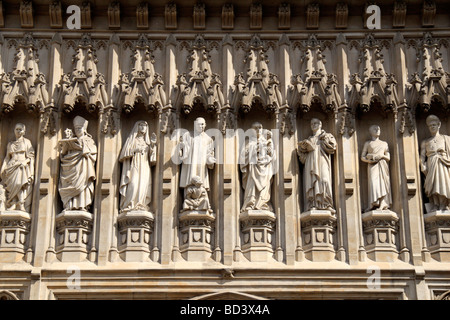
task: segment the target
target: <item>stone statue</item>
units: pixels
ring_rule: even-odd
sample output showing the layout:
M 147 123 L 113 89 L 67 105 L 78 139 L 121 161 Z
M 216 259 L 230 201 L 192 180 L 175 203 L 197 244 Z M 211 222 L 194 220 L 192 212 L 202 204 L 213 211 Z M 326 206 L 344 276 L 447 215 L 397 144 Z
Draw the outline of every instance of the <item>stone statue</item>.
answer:
M 438 117 L 434 115 L 429 115 L 425 121 L 432 136 L 421 143 L 420 160 L 420 165 L 421 171 L 426 175 L 424 185 L 425 193 L 429 199 L 430 203 L 426 206 L 427 212 L 439 210 L 450 210 L 450 137 L 439 133 L 441 123 Z
M 209 191 L 209 180 L 208 169 L 213 169 L 216 160 L 214 156 L 214 142 L 212 138 L 208 136 L 205 132 L 206 123 L 204 118 L 197 118 L 194 123 L 194 133 L 187 132 L 181 137 L 178 146 L 178 155 L 182 163 L 180 182 L 180 187 L 185 188 L 190 185 L 193 177 L 198 176 L 203 182 L 205 189 Z
M 183 207 L 182 212 L 187 211 L 194 211 L 192 210 L 201 211 L 206 211 L 206 213 L 212 213 L 208 197 L 207 191 L 203 185 L 203 182 L 199 176 L 192 177 L 190 185 L 186 187 L 185 195 L 185 199 L 183 203 Z
M 25 124 L 17 123 L 14 129 L 16 140 L 8 143 L 6 154 L 0 173 L 1 178 L 6 190 L 6 201 L 5 205 L 7 210 L 18 210 L 26 212 L 29 212 L 32 198 L 32 186 L 34 179 L 34 163 L 35 153 L 30 140 L 24 137 L 26 130 Z
M 298 143 L 298 155 L 300 160 L 304 165 L 304 187 L 306 199 L 305 200 L 305 207 L 306 211 L 313 210 L 327 210 L 334 213 L 333 204 L 332 184 L 331 155 L 336 151 L 336 141 L 333 135 L 322 130 L 322 122 L 314 117 L 311 121 L 311 127 L 313 135 L 305 139 Z
M 0 212 L 5 211 L 6 195 L 6 193 L 3 185 L 1 183 L 0 186 Z
M 121 193 L 120 208 L 121 212 L 138 211 L 149 211 L 149 205 L 151 201 L 152 193 L 151 165 L 155 165 L 156 161 L 156 135 L 153 133 L 150 140 L 148 130 L 148 123 L 145 121 L 137 121 L 134 126 L 123 147 L 118 160 L 122 163 L 122 172 L 120 186 L 120 195 Z
M 72 136 L 72 130 L 69 129 L 65 130 L 66 137 L 59 142 L 60 147 L 61 167 L 60 172 L 59 191 L 63 204 L 64 210 L 75 210 L 88 211 L 93 199 L 94 193 L 94 182 L 96 178 L 95 170 L 95 166 L 97 155 L 97 147 L 91 135 L 87 133 L 88 121 L 80 116 L 76 116 L 73 121 L 76 138 Z
M 390 160 L 389 148 L 387 142 L 383 141 L 379 139 L 380 133 L 380 127 L 377 125 L 372 125 L 369 129 L 372 139 L 364 144 L 363 150 L 361 156 L 361 161 L 368 163 L 368 196 L 369 206 L 366 210 L 366 212 L 376 209 L 381 210 L 385 210 L 389 209 L 392 203 L 391 188 L 390 184 L 389 167 L 388 163 Z
M 255 122 L 252 126 L 252 135 L 248 143 L 242 151 L 240 157 L 240 167 L 242 174 L 242 179 L 243 187 L 245 191 L 244 196 L 244 202 L 240 212 L 251 210 L 258 210 L 273 211 L 270 201 L 271 191 L 271 179 L 275 172 L 274 168 L 276 156 L 273 148 L 272 133 L 268 130 L 264 130 L 261 123 Z

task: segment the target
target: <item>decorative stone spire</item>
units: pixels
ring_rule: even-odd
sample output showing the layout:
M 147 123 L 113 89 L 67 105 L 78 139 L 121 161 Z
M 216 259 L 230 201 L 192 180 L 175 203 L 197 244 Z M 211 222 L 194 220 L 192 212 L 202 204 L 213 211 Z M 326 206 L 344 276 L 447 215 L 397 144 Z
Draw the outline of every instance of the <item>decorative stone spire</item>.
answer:
M 143 103 L 148 111 L 161 110 L 167 103 L 166 96 L 164 90 L 164 83 L 161 75 L 155 72 L 154 67 L 154 57 L 152 54 L 151 44 L 145 35 L 141 34 L 135 44 L 132 56 L 132 70 L 128 73 L 121 74 L 119 82 L 119 92 L 117 98 L 117 103 L 127 114 L 133 110 L 136 103 Z
M 299 106 L 302 111 L 307 113 L 311 108 L 312 104 L 317 103 L 321 105 L 324 111 L 333 112 L 341 105 L 341 99 L 337 89 L 337 80 L 336 75 L 327 73 L 325 66 L 326 60 L 321 48 L 321 44 L 317 39 L 315 35 L 310 35 L 305 44 L 301 61 L 301 73 L 293 76 L 288 94 L 288 99 L 291 106 Z
M 281 92 L 279 88 L 280 84 L 277 75 L 269 72 L 268 67 L 268 60 L 261 40 L 258 35 L 254 35 L 250 42 L 250 44 L 245 61 L 247 68 L 246 74 L 240 73 L 235 77 L 235 84 L 233 98 L 233 104 L 245 113 L 249 112 L 254 102 L 261 103 L 266 112 L 273 113 L 277 111 L 282 104 Z
M 376 101 L 380 103 L 385 111 L 391 110 L 396 111 L 399 105 L 396 87 L 397 83 L 393 74 L 388 74 L 385 72 L 383 55 L 378 41 L 374 38 L 372 34 L 367 34 L 360 47 L 360 54 L 359 58 L 360 72 L 352 75 L 350 81 L 352 88 L 350 94 L 350 106 L 359 105 L 363 111 L 368 111 L 372 102 Z
M 24 103 L 29 111 L 34 111 L 37 107 L 42 112 L 49 103 L 49 98 L 46 86 L 47 82 L 44 74 L 39 71 L 39 59 L 35 41 L 31 33 L 26 33 L 22 39 L 18 43 L 14 60 L 14 67 L 13 71 L 6 74 L 4 73 L 0 75 L 1 93 L 1 109 L 5 112 L 11 111 L 16 103 Z
M 62 75 L 57 92 L 57 100 L 65 112 L 70 112 L 74 109 L 76 102 L 81 102 L 85 104 L 89 112 L 93 112 L 98 108 L 104 108 L 108 102 L 105 78 L 103 74 L 97 71 L 97 58 L 90 35 L 84 34 L 78 44 L 72 60 L 73 66 L 73 71 Z
M 183 111 L 189 114 L 196 104 L 203 104 L 207 111 L 219 113 L 224 105 L 224 99 L 222 91 L 222 84 L 219 75 L 211 71 L 211 62 L 209 52 L 206 46 L 206 42 L 202 35 L 198 35 L 194 41 L 188 58 L 189 72 L 178 75 L 177 83 L 179 91 L 178 97 L 176 105 L 182 104 Z

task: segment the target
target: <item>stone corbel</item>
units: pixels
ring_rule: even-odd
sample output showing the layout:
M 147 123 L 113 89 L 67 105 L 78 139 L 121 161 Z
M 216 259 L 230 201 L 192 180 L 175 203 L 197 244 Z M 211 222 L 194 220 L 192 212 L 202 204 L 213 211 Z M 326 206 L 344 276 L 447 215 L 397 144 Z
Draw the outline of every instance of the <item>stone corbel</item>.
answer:
M 52 28 L 63 28 L 62 17 L 61 2 L 59 1 L 53 1 L 49 6 L 50 26 Z

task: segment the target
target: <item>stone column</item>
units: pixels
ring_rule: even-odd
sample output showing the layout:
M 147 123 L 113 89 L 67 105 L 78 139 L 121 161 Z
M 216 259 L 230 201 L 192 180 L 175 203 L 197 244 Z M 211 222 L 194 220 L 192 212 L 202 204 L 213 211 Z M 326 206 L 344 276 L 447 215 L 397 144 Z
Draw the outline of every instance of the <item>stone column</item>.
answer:
M 398 109 L 394 138 L 397 157 L 399 165 L 392 174 L 397 175 L 401 200 L 398 207 L 394 207 L 394 211 L 398 212 L 400 220 L 399 242 L 400 256 L 401 260 L 408 263 L 412 257 L 412 264 L 420 266 L 425 261 L 429 260 L 429 253 L 424 239 L 423 214 L 422 202 L 420 188 L 419 155 L 419 143 L 417 140 L 417 131 L 412 119 L 411 109 L 414 106 L 408 106 L 406 103 L 407 68 L 406 64 L 405 41 L 401 34 L 397 33 L 394 39 L 394 57 L 395 64 L 394 69 L 398 83 L 397 88 L 398 97 L 401 104 Z M 409 236 L 405 233 L 408 232 Z
M 108 105 L 104 107 L 103 114 L 101 115 L 102 121 L 100 122 L 101 130 L 101 140 L 103 140 L 103 149 L 101 155 L 97 160 L 102 162 L 102 177 L 99 176 L 101 189 L 101 195 L 100 210 L 98 213 L 99 234 L 98 232 L 98 265 L 105 265 L 110 258 L 112 251 L 117 250 L 116 247 L 117 232 L 114 227 L 114 221 L 118 211 L 118 204 L 116 192 L 116 185 L 115 181 L 119 181 L 120 173 L 120 165 L 117 164 L 117 156 L 120 151 L 120 138 L 118 134 L 120 131 L 120 118 L 118 115 L 120 111 L 119 107 L 113 105 L 113 95 L 114 85 L 118 83 L 120 71 L 119 55 L 120 49 L 120 39 L 115 33 L 110 37 L 108 55 L 109 59 L 108 70 L 107 92 L 109 101 Z
M 38 267 L 43 265 L 44 261 L 51 262 L 56 259 L 55 245 L 56 202 L 59 201 L 58 187 L 59 165 L 57 148 L 58 142 L 58 134 L 60 123 L 59 111 L 58 113 L 56 107 L 52 98 L 51 106 L 47 111 L 48 123 L 45 127 L 46 133 L 41 135 L 39 143 L 40 148 L 39 153 L 36 158 L 41 160 L 35 164 L 37 169 L 36 176 L 40 177 L 38 185 L 35 185 L 36 190 L 39 190 L 39 208 L 34 216 L 36 223 L 36 232 L 34 240 L 35 246 L 34 266 Z M 55 97 L 56 84 L 60 81 L 62 74 L 62 66 L 61 62 L 62 46 L 63 41 L 59 33 L 55 33 L 51 42 L 49 62 L 49 81 L 48 92 L 50 97 Z M 41 132 L 44 125 L 41 121 Z
M 338 148 L 335 155 L 336 185 L 335 189 L 337 193 L 336 202 L 336 206 L 339 217 L 339 223 L 343 224 L 338 226 L 338 246 L 337 259 L 341 261 L 347 260 L 351 264 L 356 264 L 360 261 L 364 261 L 365 257 L 365 252 L 362 241 L 361 230 L 362 229 L 360 211 L 361 213 L 360 196 L 358 191 L 359 181 L 359 160 L 357 140 L 354 133 L 353 115 L 351 112 L 352 106 L 347 106 L 346 101 L 348 98 L 345 87 L 349 82 L 347 47 L 347 40 L 343 34 L 339 34 L 336 40 L 336 44 L 337 60 L 336 58 L 338 85 L 339 93 L 344 103 L 339 107 L 338 118 L 340 129 L 336 136 Z

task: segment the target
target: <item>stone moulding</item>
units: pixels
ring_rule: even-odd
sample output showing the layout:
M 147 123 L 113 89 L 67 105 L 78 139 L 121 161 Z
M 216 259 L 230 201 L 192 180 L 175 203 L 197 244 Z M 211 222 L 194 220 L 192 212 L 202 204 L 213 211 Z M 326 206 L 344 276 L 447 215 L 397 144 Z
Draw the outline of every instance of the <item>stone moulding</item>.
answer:
M 450 262 L 450 211 L 446 210 L 444 211 L 439 210 L 437 211 L 431 212 L 424 215 L 425 227 L 427 241 L 430 252 L 432 257 L 438 261 L 443 262 Z
M 31 225 L 31 217 L 29 213 L 13 210 L 11 211 L 0 211 L 0 261 L 5 263 L 9 262 L 12 263 L 17 262 L 23 259 L 27 248 L 27 240 Z

